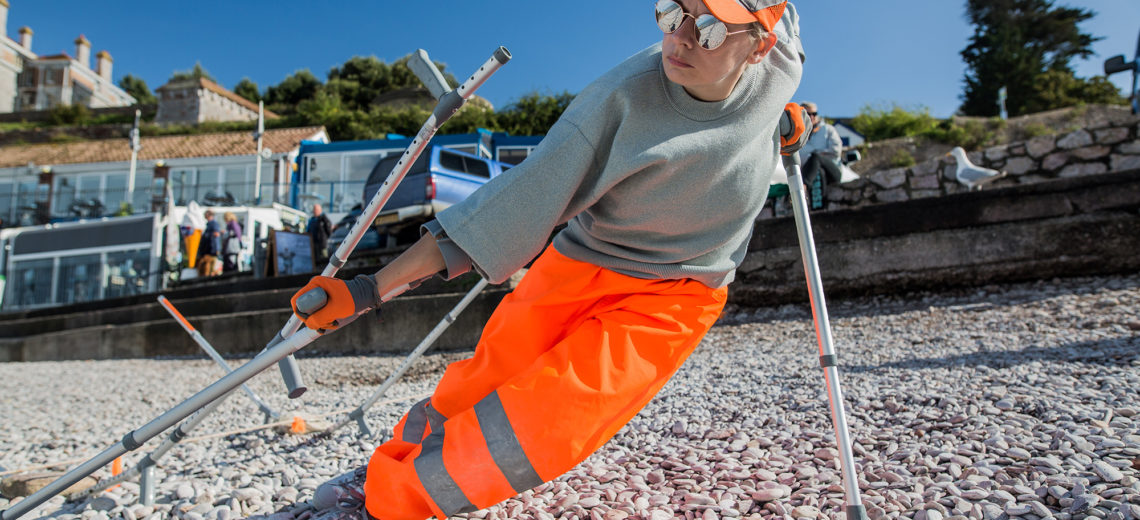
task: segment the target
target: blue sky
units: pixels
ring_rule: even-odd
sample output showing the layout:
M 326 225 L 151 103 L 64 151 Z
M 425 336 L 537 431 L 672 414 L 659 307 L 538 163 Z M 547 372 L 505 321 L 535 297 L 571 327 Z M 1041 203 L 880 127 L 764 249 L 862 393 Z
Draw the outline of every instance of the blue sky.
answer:
M 539 0 L 425 1 L 362 0 L 324 1 L 202 0 L 193 2 L 152 0 L 11 0 L 6 33 L 14 39 L 21 25 L 34 29 L 33 50 L 39 54 L 74 53 L 73 40 L 82 32 L 93 44 L 93 53 L 105 49 L 113 55 L 115 81 L 129 73 L 143 78 L 153 90 L 176 71 L 189 69 L 198 61 L 223 85 L 230 88 L 245 76 L 264 88 L 305 67 L 324 80 L 329 69 L 356 55 L 375 55 L 388 63 L 421 47 L 458 78 L 471 72 L 499 45 L 507 46 L 515 58 L 478 92 L 500 108 L 528 93 L 576 93 L 598 75 L 661 37 L 652 19 L 650 0 L 562 3 Z M 959 56 L 973 30 L 964 19 L 964 0 L 874 0 L 867 2 L 827 0 L 799 2 L 801 29 L 808 56 L 804 79 L 794 99 L 816 101 L 827 116 L 852 116 L 864 105 L 901 104 L 908 107 L 926 106 L 936 117 L 950 116 L 959 105 L 964 65 Z M 1085 32 L 1106 38 L 1093 46 L 1098 55 L 1075 65 L 1080 77 L 1102 74 L 1102 60 L 1119 53 L 1133 59 L 1140 29 L 1140 0 L 1092 0 L 1069 2 L 1061 0 L 1055 4 L 1093 9 L 1098 16 L 1080 26 Z M 1131 89 L 1131 79 L 1121 72 L 1110 79 L 1123 90 Z M 571 10 L 560 10 L 556 5 L 571 5 Z

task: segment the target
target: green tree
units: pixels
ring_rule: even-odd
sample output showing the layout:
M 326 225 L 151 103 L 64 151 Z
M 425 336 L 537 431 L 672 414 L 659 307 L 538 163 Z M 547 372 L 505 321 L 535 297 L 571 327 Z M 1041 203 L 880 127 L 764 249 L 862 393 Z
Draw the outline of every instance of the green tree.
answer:
M 396 90 L 418 86 L 422 84 L 408 66 L 410 56 L 406 56 L 389 65 L 374 56 L 365 57 L 355 56 L 339 66 L 331 69 L 328 74 L 327 89 L 336 95 L 351 109 L 365 109 L 383 94 Z M 445 72 L 445 77 L 453 87 L 457 85 L 455 78 Z M 443 72 L 446 66 L 436 62 L 437 67 Z
M 280 84 L 267 88 L 264 99 L 267 105 L 271 105 L 274 111 L 287 114 L 297 112 L 299 103 L 303 101 L 313 99 L 316 94 L 323 89 L 322 83 L 307 69 L 302 69 L 287 77 Z
M 202 66 L 200 62 L 196 62 L 192 69 L 185 71 L 176 71 L 168 81 L 178 81 L 182 80 L 203 78 L 212 81 L 216 81 L 213 76 L 208 73 Z
M 1003 86 L 1007 88 L 1007 111 L 1013 116 L 1062 107 L 1077 102 L 1103 102 L 1105 82 L 1076 78 L 1069 62 L 1075 58 L 1087 58 L 1093 54 L 1091 44 L 1100 39 L 1080 31 L 1078 24 L 1093 17 L 1094 11 L 1079 8 L 1055 7 L 1052 0 L 966 0 L 966 17 L 975 28 L 969 44 L 960 54 L 968 66 L 964 78 L 965 86 L 960 111 L 966 115 L 979 116 L 994 116 L 999 114 L 998 91 Z M 1068 96 L 1051 96 L 1043 86 L 1044 82 L 1065 84 Z M 1094 93 L 1082 93 L 1082 86 L 1093 88 Z
M 567 91 L 554 96 L 540 94 L 536 92 L 525 95 L 501 112 L 497 113 L 497 125 L 499 129 L 515 135 L 544 135 L 558 119 L 575 97 Z
M 248 78 L 244 78 L 236 84 L 233 89 L 234 93 L 252 102 L 256 103 L 262 99 L 257 84 Z
M 152 105 L 157 103 L 157 99 L 148 87 L 144 79 L 128 74 L 119 80 L 118 86 L 136 99 L 137 104 L 142 105 Z

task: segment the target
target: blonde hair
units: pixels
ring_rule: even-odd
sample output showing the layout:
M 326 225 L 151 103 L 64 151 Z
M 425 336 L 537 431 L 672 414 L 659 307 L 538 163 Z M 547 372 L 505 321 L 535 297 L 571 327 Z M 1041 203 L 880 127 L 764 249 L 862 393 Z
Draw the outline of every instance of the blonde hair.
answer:
M 236 215 L 233 213 L 228 211 L 224 213 L 223 218 L 225 222 L 236 222 Z

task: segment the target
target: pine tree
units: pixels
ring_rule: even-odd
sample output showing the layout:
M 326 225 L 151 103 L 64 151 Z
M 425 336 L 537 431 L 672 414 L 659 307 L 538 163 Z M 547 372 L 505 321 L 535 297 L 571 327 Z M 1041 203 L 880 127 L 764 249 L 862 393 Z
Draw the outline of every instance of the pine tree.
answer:
M 1075 58 L 1086 58 L 1094 54 L 1090 46 L 1100 39 L 1080 31 L 1078 24 L 1096 15 L 1092 10 L 1054 6 L 1053 0 L 966 0 L 967 18 L 976 28 L 969 44 L 961 53 L 967 67 L 961 112 L 973 116 L 995 116 L 999 114 L 998 92 L 1001 87 L 1007 87 L 1007 112 L 1013 116 L 1068 106 L 1078 103 L 1120 103 L 1124 100 L 1112 84 L 1094 77 L 1090 81 L 1076 77 L 1069 63 Z M 1064 85 L 1063 92 L 1056 91 L 1056 85 Z

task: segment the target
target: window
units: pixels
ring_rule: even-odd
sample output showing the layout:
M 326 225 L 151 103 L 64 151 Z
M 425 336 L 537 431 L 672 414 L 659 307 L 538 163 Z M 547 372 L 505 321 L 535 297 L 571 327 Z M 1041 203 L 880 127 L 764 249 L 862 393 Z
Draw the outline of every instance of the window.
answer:
M 440 154 L 440 165 L 444 168 L 486 178 L 490 176 L 490 171 L 488 165 L 482 160 L 457 154 L 441 151 Z
M 521 163 L 524 159 L 528 157 L 532 149 L 528 147 L 524 148 L 511 148 L 501 147 L 498 151 L 498 161 L 514 165 Z
M 129 173 L 107 174 L 105 181 L 104 203 L 109 213 L 113 214 L 117 213 L 120 208 L 122 203 L 126 202 L 127 180 Z M 137 186 L 138 173 L 136 170 L 136 190 Z
M 457 154 L 449 153 L 441 150 L 439 160 L 441 167 L 452 170 L 462 172 L 466 172 L 464 164 L 463 157 Z
M 173 197 L 177 205 L 185 205 L 191 200 L 196 199 L 196 177 L 194 169 L 190 168 L 184 169 L 172 169 L 169 173 L 169 180 Z
M 252 193 L 253 195 L 251 172 L 244 166 L 227 166 L 222 169 L 223 188 L 222 192 L 225 199 L 225 203 L 229 205 L 235 205 L 244 204 L 252 202 Z
M 25 307 L 51 304 L 54 259 L 50 259 L 30 260 L 13 262 L 5 305 L 7 307 Z
M 102 263 L 100 254 L 91 254 L 59 258 L 59 278 L 57 286 L 55 304 L 65 304 L 97 300 L 100 294 Z
M 148 250 L 134 250 L 107 254 L 105 277 L 106 283 L 106 297 L 110 298 L 142 293 L 148 290 L 150 274 L 149 269 L 150 261 Z

